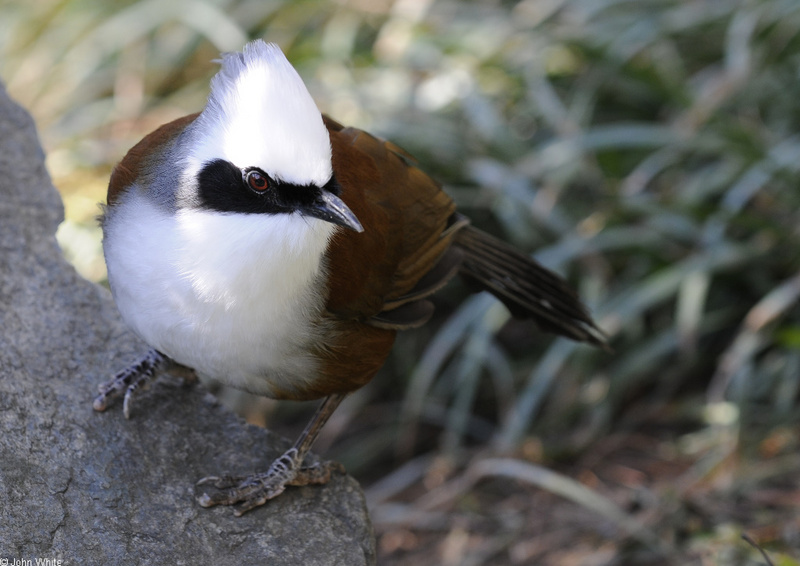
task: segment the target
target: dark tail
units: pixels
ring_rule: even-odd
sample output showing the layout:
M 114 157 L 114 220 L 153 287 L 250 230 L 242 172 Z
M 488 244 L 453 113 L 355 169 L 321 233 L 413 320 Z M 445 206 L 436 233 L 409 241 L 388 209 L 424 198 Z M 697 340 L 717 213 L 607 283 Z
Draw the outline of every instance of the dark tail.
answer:
M 562 335 L 577 341 L 583 341 L 607 348 L 605 336 L 597 327 L 577 295 L 561 277 L 542 266 L 510 245 L 469 225 L 458 230 L 453 242 L 462 252 L 464 257 L 460 269 L 460 274 L 480 288 L 489 291 L 505 304 L 514 317 L 533 319 L 543 330 Z

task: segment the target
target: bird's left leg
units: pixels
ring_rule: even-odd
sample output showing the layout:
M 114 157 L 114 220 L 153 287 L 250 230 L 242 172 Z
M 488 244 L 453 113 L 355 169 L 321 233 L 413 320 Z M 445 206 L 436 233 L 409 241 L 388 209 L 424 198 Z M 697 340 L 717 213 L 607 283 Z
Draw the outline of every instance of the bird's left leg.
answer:
M 248 476 L 237 477 L 227 476 L 211 476 L 201 479 L 196 485 L 210 484 L 219 491 L 210 495 L 205 493 L 198 497 L 198 503 L 204 507 L 241 504 L 236 507 L 234 514 L 239 517 L 244 513 L 267 502 L 281 493 L 289 486 L 317 485 L 327 483 L 334 472 L 344 473 L 344 467 L 338 462 L 329 461 L 307 466 L 302 465 L 303 460 L 324 425 L 346 395 L 339 394 L 327 397 L 320 406 L 303 432 L 291 448 L 272 463 L 268 471 Z

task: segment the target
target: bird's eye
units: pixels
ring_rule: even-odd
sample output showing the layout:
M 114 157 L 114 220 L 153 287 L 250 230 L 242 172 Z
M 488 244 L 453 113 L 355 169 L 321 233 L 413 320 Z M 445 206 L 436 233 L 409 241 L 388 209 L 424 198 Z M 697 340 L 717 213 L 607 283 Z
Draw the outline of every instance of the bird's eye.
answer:
M 253 190 L 257 192 L 263 192 L 268 189 L 269 185 L 267 177 L 255 170 L 250 170 L 246 175 L 245 179 L 249 187 Z

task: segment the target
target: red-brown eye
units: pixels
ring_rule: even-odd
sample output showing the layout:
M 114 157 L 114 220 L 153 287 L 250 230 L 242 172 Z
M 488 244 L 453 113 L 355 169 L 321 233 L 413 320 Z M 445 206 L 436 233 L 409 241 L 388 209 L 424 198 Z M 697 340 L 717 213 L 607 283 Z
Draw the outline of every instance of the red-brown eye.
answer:
M 254 170 L 247 173 L 246 178 L 247 183 L 249 187 L 253 190 L 257 192 L 261 192 L 265 191 L 269 187 L 269 183 L 266 177 L 257 171 Z

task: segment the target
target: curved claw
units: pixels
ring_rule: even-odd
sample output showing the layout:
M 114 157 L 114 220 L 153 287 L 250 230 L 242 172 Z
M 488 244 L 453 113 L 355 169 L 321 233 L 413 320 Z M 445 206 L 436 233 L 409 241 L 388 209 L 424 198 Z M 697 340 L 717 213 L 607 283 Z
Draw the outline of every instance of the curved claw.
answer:
M 140 387 L 145 386 L 153 377 L 158 369 L 168 358 L 156 350 L 150 350 L 141 360 L 119 372 L 110 380 L 98 386 L 99 394 L 93 401 L 93 409 L 99 412 L 105 411 L 113 399 L 124 394 L 123 407 L 123 413 L 126 419 L 130 418 L 132 404 L 135 393 Z
M 106 394 L 102 393 L 96 397 L 93 402 L 93 409 L 96 411 L 101 412 L 105 411 L 108 407 L 108 402 L 107 404 L 108 397 Z
M 239 516 L 252 509 L 264 504 L 284 491 L 287 486 L 299 486 L 328 483 L 333 472 L 344 472 L 343 466 L 335 462 L 325 462 L 302 468 L 302 461 L 321 428 L 344 398 L 346 394 L 336 394 L 327 397 L 319 407 L 304 431 L 292 447 L 272 463 L 266 472 L 243 478 L 209 476 L 199 481 L 198 485 L 212 483 L 220 492 L 211 495 L 204 493 L 197 498 L 198 503 L 204 507 L 242 504 L 235 508 L 235 515 Z
M 227 475 L 225 476 L 207 476 L 197 481 L 195 485 L 197 486 L 211 484 L 217 489 L 226 489 L 236 487 L 242 485 L 249 478 L 246 476 L 231 476 Z
M 244 485 L 238 487 L 225 489 L 212 494 L 204 493 L 197 497 L 198 504 L 205 508 L 220 505 L 234 505 L 242 503 L 233 509 L 236 516 L 240 516 L 244 513 L 256 507 L 263 505 L 270 499 L 274 498 L 285 490 L 285 484 L 280 484 L 271 486 L 255 485 L 246 481 Z
M 234 515 L 239 516 L 257 507 L 278 496 L 289 486 L 319 485 L 327 483 L 334 472 L 344 473 L 344 468 L 339 462 L 326 462 L 306 467 L 299 467 L 296 450 L 292 449 L 274 461 L 266 472 L 243 477 L 225 476 L 207 476 L 196 482 L 197 486 L 210 484 L 219 491 L 215 493 L 203 493 L 196 498 L 199 505 L 206 507 L 221 505 L 235 506 Z

